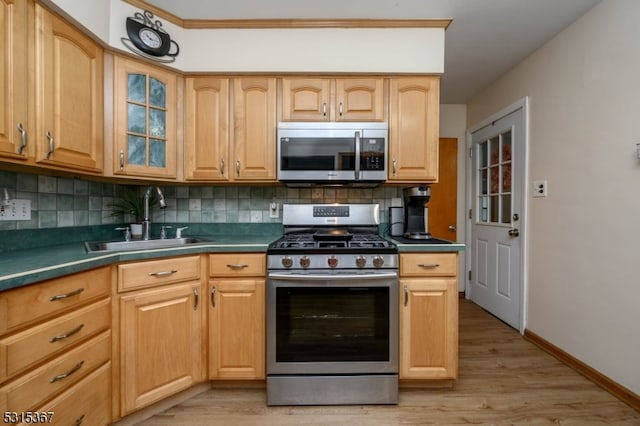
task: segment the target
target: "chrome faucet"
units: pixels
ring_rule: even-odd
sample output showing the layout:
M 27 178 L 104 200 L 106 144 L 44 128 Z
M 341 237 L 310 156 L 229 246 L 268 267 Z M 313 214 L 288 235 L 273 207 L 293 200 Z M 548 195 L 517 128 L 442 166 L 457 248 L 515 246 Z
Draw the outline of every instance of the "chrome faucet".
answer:
M 159 208 L 163 209 L 167 207 L 163 194 L 159 187 L 155 186 L 149 186 L 145 192 L 143 200 L 144 204 L 144 209 L 143 213 L 144 217 L 142 223 L 142 239 L 147 241 L 150 237 L 150 224 L 151 226 L 150 211 L 149 205 L 152 192 L 155 190 L 158 197 Z

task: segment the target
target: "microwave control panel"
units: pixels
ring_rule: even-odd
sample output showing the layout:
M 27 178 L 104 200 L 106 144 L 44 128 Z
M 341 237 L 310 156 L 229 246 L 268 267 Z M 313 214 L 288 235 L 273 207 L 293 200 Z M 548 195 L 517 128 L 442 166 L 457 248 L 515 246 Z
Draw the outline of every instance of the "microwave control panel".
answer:
M 361 159 L 361 170 L 384 170 L 385 166 L 385 146 L 383 138 L 368 138 L 364 137 L 362 142 Z

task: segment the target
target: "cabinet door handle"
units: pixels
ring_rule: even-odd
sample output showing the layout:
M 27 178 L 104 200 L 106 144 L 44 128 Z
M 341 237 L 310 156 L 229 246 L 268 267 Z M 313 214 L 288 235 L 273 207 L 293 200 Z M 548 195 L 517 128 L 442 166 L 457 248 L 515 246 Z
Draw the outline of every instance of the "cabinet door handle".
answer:
M 342 117 L 343 115 L 343 102 L 340 102 L 339 105 L 339 116 Z
M 233 269 L 241 269 L 249 267 L 249 265 L 247 264 L 226 264 L 227 267 Z
M 177 273 L 177 270 L 173 269 L 173 270 L 166 271 L 152 272 L 148 274 L 149 276 L 160 277 L 168 276 L 173 274 Z
M 58 381 L 66 378 L 74 373 L 80 369 L 83 365 L 85 361 L 83 360 L 82 360 L 68 371 L 65 373 L 60 374 L 55 376 L 50 379 L 50 383 L 54 383 Z
M 49 301 L 54 301 L 66 299 L 80 294 L 84 291 L 84 288 L 79 288 L 75 290 L 68 293 L 56 295 L 50 297 Z
M 327 114 L 327 106 L 326 102 L 323 102 L 323 118 L 326 118 Z
M 77 418 L 74 424 L 74 426 L 81 426 L 84 420 L 85 416 L 84 414 Z
M 417 266 L 427 269 L 434 269 L 439 267 L 440 265 L 441 264 L 433 263 L 431 264 L 418 264 Z
M 220 172 L 221 176 L 224 176 L 225 172 L 225 163 L 224 159 L 221 159 L 220 164 Z
M 27 145 L 27 135 L 26 128 L 25 130 L 22 123 L 18 123 L 17 128 L 21 135 L 21 144 L 18 150 L 18 155 L 23 155 L 23 152 Z
M 194 304 L 193 309 L 196 310 L 197 310 L 199 303 L 199 293 L 198 288 L 193 288 L 194 300 Z
M 60 335 L 55 336 L 50 339 L 50 343 L 52 343 L 69 338 L 79 332 L 84 326 L 84 324 L 80 324 L 79 326 L 68 332 Z
M 124 171 L 124 151 L 121 149 L 119 153 L 119 167 L 120 171 Z
M 237 176 L 240 176 L 240 170 L 241 164 L 240 160 L 237 160 L 236 163 L 236 170 Z
M 49 142 L 49 150 L 46 155 L 46 159 L 50 159 L 50 158 L 53 153 L 55 149 L 55 144 L 54 139 L 50 131 L 47 131 L 45 135 Z
M 216 287 L 214 286 L 212 286 L 210 293 L 210 298 L 212 307 L 215 307 L 215 301 Z
M 404 291 L 404 305 L 405 307 L 408 306 L 409 298 L 409 294 L 408 287 L 405 285 L 403 289 Z
M 396 159 L 393 159 L 392 162 L 392 172 L 394 176 L 397 174 L 397 164 Z

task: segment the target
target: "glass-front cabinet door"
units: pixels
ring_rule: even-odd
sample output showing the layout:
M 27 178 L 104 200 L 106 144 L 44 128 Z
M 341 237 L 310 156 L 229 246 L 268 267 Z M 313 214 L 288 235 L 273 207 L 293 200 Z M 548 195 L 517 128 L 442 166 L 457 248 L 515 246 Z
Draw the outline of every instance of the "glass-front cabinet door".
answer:
M 116 122 L 114 140 L 114 173 L 145 177 L 153 177 L 176 178 L 176 146 L 177 142 L 176 123 L 176 91 L 177 79 L 176 75 L 168 71 L 122 58 L 114 58 L 116 92 L 114 102 L 114 107 Z

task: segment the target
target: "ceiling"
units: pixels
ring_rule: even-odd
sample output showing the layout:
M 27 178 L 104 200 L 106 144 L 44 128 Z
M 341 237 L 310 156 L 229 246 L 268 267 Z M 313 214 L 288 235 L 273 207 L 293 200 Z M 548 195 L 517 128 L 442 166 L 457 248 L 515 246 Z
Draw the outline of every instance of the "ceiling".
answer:
M 448 104 L 465 103 L 475 94 L 511 68 L 593 7 L 599 0 L 323 0 L 166 0 L 146 0 L 146 2 L 185 20 L 255 19 L 453 19 L 445 34 L 445 69 L 441 85 L 441 103 Z

